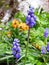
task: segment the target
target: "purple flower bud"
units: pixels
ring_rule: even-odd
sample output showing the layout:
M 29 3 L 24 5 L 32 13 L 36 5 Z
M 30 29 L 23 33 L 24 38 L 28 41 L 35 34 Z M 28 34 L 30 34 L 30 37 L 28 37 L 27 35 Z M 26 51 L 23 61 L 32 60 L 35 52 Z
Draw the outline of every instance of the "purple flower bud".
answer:
M 20 58 L 20 53 L 18 53 L 14 56 L 18 59 Z
M 46 28 L 44 32 L 44 37 L 47 38 L 49 33 L 48 30 L 48 28 Z
M 31 17 L 34 17 L 34 14 L 31 14 Z
M 13 42 L 13 46 L 16 46 L 14 45 L 19 46 L 19 44 L 15 42 Z
M 31 29 L 35 24 L 34 23 L 36 22 L 33 22 L 29 24 L 30 26 Z
M 15 56 L 16 55 L 16 51 L 14 51 L 11 53 Z
M 26 18 L 26 24 L 29 25 L 29 22 Z
M 29 7 L 31 11 L 32 10 L 35 8 L 31 6 Z
M 29 14 L 26 18 L 26 20 L 28 20 L 29 21 L 31 17 L 30 16 Z
M 13 46 L 12 50 L 16 50 L 16 46 Z
M 31 23 L 37 24 L 36 23 L 33 17 L 31 17 Z
M 30 7 L 28 13 L 28 15 L 34 14 L 34 8 Z
M 33 17 L 36 22 L 36 16 L 33 14 L 30 16 Z
M 28 15 L 34 14 L 34 11 L 29 10 L 28 13 Z
M 14 39 L 14 42 L 21 42 L 17 39 Z
M 20 53 L 20 47 L 18 47 L 17 50 L 18 53 Z

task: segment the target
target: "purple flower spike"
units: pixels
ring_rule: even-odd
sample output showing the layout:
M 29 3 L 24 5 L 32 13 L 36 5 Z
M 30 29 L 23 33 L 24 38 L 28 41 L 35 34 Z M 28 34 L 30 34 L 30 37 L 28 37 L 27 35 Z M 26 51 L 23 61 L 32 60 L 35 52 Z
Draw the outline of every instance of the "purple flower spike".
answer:
M 14 39 L 13 44 L 12 53 L 15 58 L 18 59 L 20 58 L 20 47 L 19 42 L 21 42 L 17 39 Z
M 26 23 L 31 29 L 36 23 L 36 16 L 34 16 L 34 12 L 32 7 L 30 7 L 30 11 L 29 9 L 28 14 L 26 18 Z
M 47 38 L 49 33 L 48 30 L 48 28 L 46 28 L 44 32 L 44 37 Z
M 49 43 L 48 41 L 46 49 L 48 53 L 49 51 Z
M 44 46 L 42 46 L 41 51 L 42 54 L 46 54 L 46 51 Z

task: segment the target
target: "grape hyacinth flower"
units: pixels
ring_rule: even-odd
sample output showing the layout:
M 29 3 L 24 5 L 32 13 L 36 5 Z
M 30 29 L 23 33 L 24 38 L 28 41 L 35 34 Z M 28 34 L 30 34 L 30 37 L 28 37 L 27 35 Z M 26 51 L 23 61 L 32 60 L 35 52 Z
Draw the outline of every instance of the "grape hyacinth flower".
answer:
M 42 46 L 41 51 L 42 54 L 45 54 L 46 52 L 46 50 L 44 46 Z
M 34 14 L 33 8 L 31 6 L 30 9 L 28 12 L 28 14 L 26 18 L 26 23 L 31 29 L 36 23 L 36 16 Z
M 46 28 L 44 32 L 44 37 L 47 38 L 49 33 L 48 30 L 48 28 Z
M 48 41 L 46 49 L 48 53 L 49 51 L 49 43 Z
M 13 44 L 12 53 L 15 58 L 18 59 L 20 58 L 20 49 L 19 42 L 21 42 L 17 39 L 14 39 Z

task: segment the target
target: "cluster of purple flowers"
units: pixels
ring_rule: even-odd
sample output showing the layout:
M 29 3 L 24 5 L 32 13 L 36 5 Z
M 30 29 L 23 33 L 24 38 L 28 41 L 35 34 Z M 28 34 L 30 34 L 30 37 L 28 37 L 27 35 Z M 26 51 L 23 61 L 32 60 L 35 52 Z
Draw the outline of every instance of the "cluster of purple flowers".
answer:
M 46 54 L 46 52 L 49 52 L 49 42 L 48 42 L 46 47 L 42 46 L 41 51 L 42 54 Z M 47 27 L 44 32 L 44 37 L 47 38 L 49 33 L 48 29 L 49 30 Z
M 49 42 L 48 42 L 46 47 L 44 46 L 42 46 L 41 51 L 42 54 L 47 54 L 45 53 L 49 52 Z
M 19 42 L 21 42 L 17 39 L 14 39 L 13 44 L 12 53 L 16 59 L 19 59 L 20 57 L 20 47 Z
M 30 9 L 28 12 L 28 14 L 26 18 L 26 23 L 31 29 L 36 23 L 36 16 L 34 14 L 33 8 L 31 6 Z
M 49 33 L 48 30 L 48 28 L 46 28 L 44 32 L 44 37 L 47 38 Z

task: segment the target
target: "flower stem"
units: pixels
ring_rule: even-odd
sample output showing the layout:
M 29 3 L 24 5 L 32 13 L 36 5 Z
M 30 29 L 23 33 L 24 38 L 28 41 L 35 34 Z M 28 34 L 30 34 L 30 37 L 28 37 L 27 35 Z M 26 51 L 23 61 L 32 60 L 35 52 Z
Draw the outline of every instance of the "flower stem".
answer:
M 47 44 L 47 38 L 45 38 L 45 44 Z
M 9 65 L 9 59 L 7 57 L 7 65 Z
M 16 65 L 18 65 L 18 62 L 16 58 Z
M 25 60 L 24 65 L 26 64 L 27 56 L 28 49 L 29 39 L 30 32 L 30 28 L 29 27 L 28 33 L 28 37 L 26 47 L 25 58 Z

